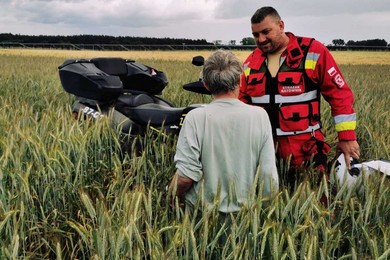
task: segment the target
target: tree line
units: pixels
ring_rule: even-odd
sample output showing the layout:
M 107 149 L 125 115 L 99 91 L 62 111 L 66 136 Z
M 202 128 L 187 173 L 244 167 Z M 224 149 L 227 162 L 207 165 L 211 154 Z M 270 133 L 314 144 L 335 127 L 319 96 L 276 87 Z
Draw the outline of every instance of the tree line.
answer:
M 357 41 L 350 40 L 346 42 L 342 39 L 335 39 L 333 40 L 332 41 L 332 45 L 328 45 L 328 47 L 331 46 L 344 46 L 348 47 L 353 46 L 375 47 L 383 47 L 390 46 L 384 39 L 371 39 L 367 40 Z M 242 39 L 241 44 L 244 45 L 255 45 L 255 41 L 254 41 L 253 37 L 247 37 Z
M 375 47 L 379 47 L 390 46 L 384 39 L 371 39 L 367 40 L 357 41 L 350 40 L 346 42 L 342 39 L 334 39 L 331 43 L 335 46 L 365 46 L 370 47 L 368 46 Z
M 163 38 L 143 37 L 121 36 L 95 35 L 74 35 L 68 36 L 54 35 L 26 35 L 7 33 L 0 33 L 0 44 L 29 44 L 57 44 L 96 45 L 102 44 L 111 45 L 127 45 L 140 46 L 144 45 L 155 46 L 161 45 L 200 46 L 217 46 L 222 45 L 221 41 L 208 42 L 204 39 L 197 39 L 169 38 L 167 37 Z M 373 39 L 358 41 L 350 40 L 346 42 L 342 39 L 333 39 L 332 44 L 326 45 L 330 49 L 367 49 L 378 48 L 386 50 L 389 50 L 390 45 L 383 39 Z M 229 41 L 228 46 L 246 47 L 256 45 L 255 41 L 253 37 L 245 37 L 240 41 L 240 45 L 236 45 L 236 40 Z
M 213 43 L 209 43 L 204 39 L 199 39 L 195 40 L 191 39 L 173 38 L 164 38 L 142 37 L 120 36 L 94 35 L 78 35 L 64 36 L 58 35 L 54 36 L 48 35 L 26 35 L 6 33 L 0 33 L 0 43 L 48 43 L 59 44 L 63 43 L 80 44 L 112 44 L 135 45 L 181 45 L 185 44 L 192 45 L 213 45 Z

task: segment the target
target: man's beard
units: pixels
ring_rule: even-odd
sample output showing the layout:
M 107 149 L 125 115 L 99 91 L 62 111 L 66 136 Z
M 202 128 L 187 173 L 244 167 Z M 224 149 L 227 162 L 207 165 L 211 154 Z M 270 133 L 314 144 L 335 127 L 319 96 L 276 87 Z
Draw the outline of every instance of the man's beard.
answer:
M 257 44 L 257 46 L 262 52 L 267 53 L 271 53 L 275 51 L 276 49 L 272 41 L 268 40 L 267 41 L 260 43 Z

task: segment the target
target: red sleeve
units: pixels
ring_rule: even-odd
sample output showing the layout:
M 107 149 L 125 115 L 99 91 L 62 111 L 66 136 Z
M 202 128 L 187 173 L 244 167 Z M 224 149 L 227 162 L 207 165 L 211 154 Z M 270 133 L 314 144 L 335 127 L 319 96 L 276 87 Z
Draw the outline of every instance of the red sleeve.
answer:
M 354 108 L 353 110 L 354 97 L 351 89 L 345 80 L 336 62 L 331 54 L 323 44 L 314 40 L 308 51 L 308 57 L 305 64 L 306 71 L 309 77 L 312 78 L 314 82 L 320 84 L 320 90 L 323 97 L 331 105 L 331 113 L 333 117 L 336 129 L 338 133 L 339 140 L 356 140 L 355 127 L 356 129 L 356 116 Z
M 251 102 L 250 97 L 246 92 L 247 88 L 246 78 L 244 73 L 242 73 L 240 77 L 240 82 L 239 95 L 238 99 L 245 103 L 249 103 Z

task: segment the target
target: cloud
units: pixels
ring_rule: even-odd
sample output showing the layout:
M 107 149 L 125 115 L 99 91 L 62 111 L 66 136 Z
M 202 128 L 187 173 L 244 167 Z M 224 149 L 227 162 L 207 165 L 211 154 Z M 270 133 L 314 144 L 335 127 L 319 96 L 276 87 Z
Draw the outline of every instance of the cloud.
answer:
M 259 8 L 263 6 L 273 6 L 279 12 L 282 17 L 309 16 L 331 16 L 339 14 L 358 14 L 381 11 L 386 12 L 390 11 L 390 6 L 388 0 L 361 1 L 357 4 L 356 0 L 330 0 L 326 1 L 288 0 L 264 0 L 260 1 L 256 0 L 219 0 L 216 10 L 216 17 L 224 19 L 250 17 Z
M 381 38 L 390 41 L 390 31 L 388 26 L 390 17 L 390 6 L 387 0 L 362 1 L 358 3 L 354 0 L 330 0 L 326 1 L 288 0 L 140 0 L 0 0 L 1 5 L 0 14 L 0 33 L 4 32 L 39 35 L 43 34 L 50 35 L 96 34 L 100 35 L 184 38 L 228 41 L 233 40 L 239 41 L 245 37 L 250 37 L 250 18 L 257 8 L 267 5 L 274 6 L 279 12 L 285 22 L 286 29 L 300 35 L 311 36 L 328 43 L 337 38 L 356 40 L 374 38 Z
M 179 22 L 186 20 L 194 20 L 203 19 L 211 16 L 215 5 L 212 1 L 198 1 L 184 0 L 180 1 L 168 0 L 161 0 L 157 1 L 153 0 L 83 0 L 79 1 L 73 0 L 16 0 L 11 3 L 14 17 L 35 23 L 54 24 L 60 23 L 71 24 L 78 24 L 82 23 L 91 25 L 110 25 L 139 27 L 150 26 L 163 26 L 170 23 Z

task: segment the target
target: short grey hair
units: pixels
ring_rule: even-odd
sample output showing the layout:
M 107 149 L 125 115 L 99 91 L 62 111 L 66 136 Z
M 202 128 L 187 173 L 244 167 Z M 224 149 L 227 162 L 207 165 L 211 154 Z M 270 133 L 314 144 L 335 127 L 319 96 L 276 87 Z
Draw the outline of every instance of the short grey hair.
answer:
M 202 73 L 203 81 L 208 87 L 212 95 L 213 94 L 221 94 L 233 91 L 239 86 L 240 80 L 240 76 L 243 71 L 242 64 L 238 59 L 232 52 L 220 49 L 216 51 L 206 60 L 204 64 Z

